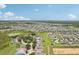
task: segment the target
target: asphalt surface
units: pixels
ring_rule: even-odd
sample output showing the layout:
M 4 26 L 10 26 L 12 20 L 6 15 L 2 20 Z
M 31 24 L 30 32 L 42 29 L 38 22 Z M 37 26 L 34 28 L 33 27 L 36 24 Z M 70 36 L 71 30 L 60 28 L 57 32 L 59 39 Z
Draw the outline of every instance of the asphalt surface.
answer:
M 35 53 L 37 55 L 44 55 L 42 47 L 42 41 L 40 37 L 36 37 L 36 40 L 37 44 L 36 42 Z

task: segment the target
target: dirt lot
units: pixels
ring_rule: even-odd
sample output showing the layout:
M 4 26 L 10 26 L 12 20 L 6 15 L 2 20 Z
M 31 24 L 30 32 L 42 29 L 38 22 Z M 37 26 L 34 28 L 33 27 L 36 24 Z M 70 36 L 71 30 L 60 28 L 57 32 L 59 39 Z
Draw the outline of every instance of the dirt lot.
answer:
M 74 54 L 79 54 L 79 48 L 53 48 L 53 53 L 56 54 L 71 54 L 69 55 Z

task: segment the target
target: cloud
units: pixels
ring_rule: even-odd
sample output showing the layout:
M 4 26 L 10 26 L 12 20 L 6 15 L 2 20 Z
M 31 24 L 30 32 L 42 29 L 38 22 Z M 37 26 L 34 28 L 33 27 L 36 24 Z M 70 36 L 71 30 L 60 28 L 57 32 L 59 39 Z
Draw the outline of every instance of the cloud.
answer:
M 35 12 L 39 12 L 39 9 L 34 9 Z
M 25 17 L 21 16 L 16 16 L 15 15 L 14 20 L 25 20 Z
M 1 10 L 0 12 L 0 16 L 2 14 Z
M 5 12 L 4 15 L 4 17 L 7 17 L 14 16 L 14 13 L 12 12 Z
M 0 18 L 0 20 L 10 20 L 11 19 L 12 21 L 14 14 L 13 12 L 4 12 L 6 13 L 1 13 Z
M 32 20 L 30 18 L 26 18 L 22 16 L 17 16 L 13 18 L 16 20 Z
M 26 18 L 22 16 L 10 16 L 8 17 L 0 16 L 0 20 L 32 20 L 30 18 Z
M 69 14 L 68 16 L 70 20 L 76 20 L 77 16 L 73 14 Z
M 30 18 L 26 18 L 26 20 L 33 20 Z
M 32 20 L 30 18 L 26 18 L 22 16 L 18 16 L 10 17 L 1 17 L 0 15 L 0 20 Z
M 14 16 L 16 15 L 12 12 L 6 12 L 0 15 L 0 20 L 32 20 L 30 18 L 26 18 L 22 16 Z
M 52 5 L 48 5 L 49 8 L 52 8 Z
M 0 20 L 32 20 L 30 18 L 26 18 L 22 16 L 14 16 L 16 15 L 12 12 L 4 12 L 4 13 L 0 11 Z M 0 4 L 0 9 L 2 9 L 6 8 L 6 5 L 4 4 Z M 35 9 L 36 12 L 40 11 L 38 10 L 40 9 Z
M 1 19 L 3 17 L 1 16 L 0 16 Z
M 0 9 L 2 9 L 6 7 L 6 5 L 4 4 L 0 4 Z

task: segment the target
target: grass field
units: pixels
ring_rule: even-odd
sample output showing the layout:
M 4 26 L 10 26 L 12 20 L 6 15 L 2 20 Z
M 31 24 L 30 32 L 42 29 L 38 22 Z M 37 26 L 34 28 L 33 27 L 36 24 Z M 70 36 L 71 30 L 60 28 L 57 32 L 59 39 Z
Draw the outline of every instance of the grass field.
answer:
M 11 45 L 11 40 L 10 36 L 22 35 L 20 36 L 25 35 L 26 35 L 32 32 L 28 31 L 20 30 L 21 31 L 17 30 L 19 31 L 3 31 L 0 35 L 0 40 L 2 40 L 0 43 L 1 43 L 0 50 L 0 55 L 14 55 L 16 52 L 16 48 L 12 43 Z M 6 37 L 5 36 L 6 33 Z M 7 39 L 6 41 L 5 39 L 6 39 Z M 4 43 L 4 39 L 5 41 Z M 1 37 L 2 37 L 2 38 L 1 39 Z M 8 45 L 7 46 L 7 44 L 8 44 Z
M 59 32 L 55 32 L 55 34 L 59 40 L 59 41 L 63 38 L 57 33 Z M 55 48 L 60 48 L 61 46 L 60 42 L 59 42 L 55 44 Z
M 10 45 L 8 46 L 4 47 L 6 48 L 0 49 L 0 55 L 14 55 L 16 51 L 16 47 L 12 45 Z
M 51 48 L 52 41 L 51 40 L 48 36 L 48 33 L 46 32 L 40 32 L 39 34 L 42 39 L 43 52 L 47 54 L 53 54 L 53 50 Z
M 1 42 L 2 44 L 1 43 L 0 49 L 0 55 L 14 55 L 16 51 L 16 47 L 12 44 L 11 45 L 11 41 L 9 35 L 17 35 L 15 34 L 22 35 L 23 35 L 27 32 L 21 31 L 4 31 L 2 36 L 0 33 L 0 37 L 2 37 L 3 35 L 3 38 L 5 33 L 7 36 L 7 37 L 2 40 L 7 39 L 6 42 Z M 1 46 L 5 46 L 3 47 L 1 47 Z M 9 39 L 8 40 L 8 38 L 9 38 Z M 7 45 L 8 44 L 10 45 Z

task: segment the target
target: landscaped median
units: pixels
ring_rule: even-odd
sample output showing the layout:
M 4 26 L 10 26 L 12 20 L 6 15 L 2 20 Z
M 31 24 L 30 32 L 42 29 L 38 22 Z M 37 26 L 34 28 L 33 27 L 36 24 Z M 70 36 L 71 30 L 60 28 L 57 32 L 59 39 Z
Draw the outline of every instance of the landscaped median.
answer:
M 43 52 L 48 55 L 49 53 L 50 55 L 53 54 L 52 45 L 51 47 L 52 42 L 50 38 L 48 36 L 48 32 L 39 32 L 38 35 L 42 38 L 42 42 Z

